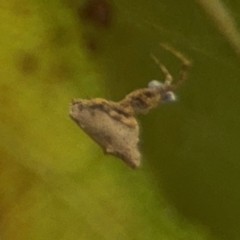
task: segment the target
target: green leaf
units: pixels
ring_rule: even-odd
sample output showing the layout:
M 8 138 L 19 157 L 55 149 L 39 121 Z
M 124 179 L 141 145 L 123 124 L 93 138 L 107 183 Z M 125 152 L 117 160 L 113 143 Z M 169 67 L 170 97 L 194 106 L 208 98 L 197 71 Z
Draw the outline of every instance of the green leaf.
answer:
M 239 137 L 237 113 L 239 96 L 238 92 L 239 80 L 238 74 L 239 60 L 224 38 L 197 3 L 190 1 L 183 2 L 179 1 L 113 1 L 111 10 L 112 21 L 104 27 L 89 19 L 82 19 L 78 8 L 84 4 L 68 0 L 42 1 L 31 0 L 17 1 L 4 1 L 0 2 L 0 44 L 1 48 L 0 63 L 0 163 L 1 225 L 0 238 L 9 240 L 100 239 L 157 239 L 214 239 L 218 237 L 236 239 L 240 236 L 239 229 L 239 152 L 238 141 Z M 142 168 L 133 171 L 117 158 L 103 154 L 101 149 L 71 121 L 68 115 L 68 106 L 72 98 L 87 98 L 102 97 L 118 101 L 133 89 L 145 87 L 150 80 L 164 78 L 150 57 L 151 52 L 161 59 L 175 78 L 180 68 L 180 63 L 168 52 L 159 47 L 159 42 L 166 42 L 174 46 L 189 57 L 194 63 L 188 79 L 178 91 L 179 101 L 175 103 L 162 105 L 145 116 L 140 116 L 141 136 L 140 146 L 143 157 Z M 233 3 L 233 12 L 237 13 L 240 6 Z

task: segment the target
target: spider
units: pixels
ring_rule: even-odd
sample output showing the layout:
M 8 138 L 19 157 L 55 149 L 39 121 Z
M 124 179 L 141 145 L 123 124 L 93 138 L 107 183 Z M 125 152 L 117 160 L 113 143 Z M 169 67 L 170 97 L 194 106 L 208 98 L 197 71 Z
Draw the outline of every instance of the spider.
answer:
M 164 102 L 175 101 L 176 99 L 174 92 L 186 79 L 188 70 L 192 63 L 182 54 L 169 45 L 164 44 L 160 44 L 160 46 L 169 51 L 179 59 L 182 63 L 178 78 L 174 83 L 172 83 L 173 79 L 166 67 L 151 53 L 151 56 L 165 76 L 165 79 L 163 83 L 156 80 L 153 80 L 148 83 L 148 87 L 137 89 L 126 95 L 121 101 L 117 102 L 112 101 L 101 98 L 87 99 L 74 99 L 70 105 L 70 110 L 69 115 L 93 140 L 101 146 L 105 153 L 114 155 L 121 159 L 132 168 L 136 168 L 140 166 L 141 158 L 141 153 L 138 148 L 139 136 L 139 125 L 135 114 L 142 113 L 146 113 L 151 109 L 159 105 L 159 103 Z

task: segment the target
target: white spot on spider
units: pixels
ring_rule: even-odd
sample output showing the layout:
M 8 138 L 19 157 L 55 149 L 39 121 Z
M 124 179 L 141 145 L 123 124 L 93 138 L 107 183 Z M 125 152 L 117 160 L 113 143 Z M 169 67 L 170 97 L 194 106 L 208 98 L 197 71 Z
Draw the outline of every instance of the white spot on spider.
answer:
M 164 85 L 163 83 L 156 80 L 153 80 L 148 83 L 148 88 L 159 89 Z
M 176 97 L 176 95 L 171 91 L 169 91 L 165 93 L 162 97 L 162 101 L 165 102 L 172 102 L 177 100 Z

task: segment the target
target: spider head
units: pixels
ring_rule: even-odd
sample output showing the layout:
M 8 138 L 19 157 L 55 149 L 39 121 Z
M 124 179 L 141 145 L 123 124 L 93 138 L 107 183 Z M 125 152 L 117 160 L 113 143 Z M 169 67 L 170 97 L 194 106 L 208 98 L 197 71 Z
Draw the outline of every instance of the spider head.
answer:
M 164 83 L 160 82 L 156 80 L 153 80 L 148 83 L 148 88 L 151 88 L 156 90 L 160 93 L 161 97 L 161 100 L 164 102 L 171 102 L 176 101 L 176 96 L 171 90 L 171 86 L 169 82 L 167 81 Z

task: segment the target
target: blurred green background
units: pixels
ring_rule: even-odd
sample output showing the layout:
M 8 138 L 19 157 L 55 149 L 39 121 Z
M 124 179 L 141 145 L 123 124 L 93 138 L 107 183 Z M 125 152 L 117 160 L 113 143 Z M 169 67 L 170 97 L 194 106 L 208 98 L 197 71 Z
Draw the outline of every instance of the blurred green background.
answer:
M 240 170 L 239 125 L 240 78 L 239 74 L 240 60 L 230 41 L 200 6 L 200 1 L 153 0 L 149 1 L 132 1 L 114 0 L 110 8 L 111 19 L 108 25 L 102 26 L 88 18 L 83 19 L 80 13 L 86 1 L 66 0 L 28 0 L 16 1 L 1 0 L 0 5 L 0 44 L 1 48 L 0 61 L 0 204 L 1 208 L 0 238 L 5 240 L 80 239 L 134 239 L 138 240 L 153 239 L 240 239 Z M 161 73 L 150 57 L 150 51 L 160 58 L 175 77 L 181 65 L 172 55 L 159 47 L 159 42 L 166 42 L 174 46 L 189 57 L 193 63 L 189 78 L 177 92 L 179 101 L 172 104 L 163 104 L 146 115 L 139 116 L 141 134 L 142 168 L 132 171 L 121 160 L 103 154 L 101 149 L 68 118 L 68 105 L 72 98 L 84 98 L 103 97 L 117 101 L 136 88 L 145 87 L 151 79 L 163 79 Z M 225 12 L 240 23 L 240 3 L 225 0 Z

